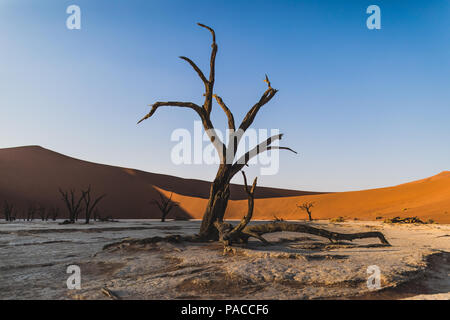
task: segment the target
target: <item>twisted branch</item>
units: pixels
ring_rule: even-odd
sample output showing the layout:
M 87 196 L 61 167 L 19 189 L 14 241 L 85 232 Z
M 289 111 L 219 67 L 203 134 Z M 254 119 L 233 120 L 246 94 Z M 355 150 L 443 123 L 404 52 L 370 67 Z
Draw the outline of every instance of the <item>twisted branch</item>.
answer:
M 241 123 L 239 127 L 241 129 L 245 132 L 248 128 L 253 122 L 257 114 L 261 108 L 263 106 L 269 102 L 275 95 L 278 91 L 278 90 L 272 88 L 270 84 L 270 82 L 266 74 L 266 79 L 263 81 L 268 84 L 268 88 L 263 94 L 260 99 L 248 112 Z
M 211 32 L 212 36 L 212 42 L 211 46 L 212 48 L 210 60 L 210 72 L 208 84 L 206 87 L 205 97 L 204 108 L 208 116 L 208 118 L 212 110 L 212 100 L 213 90 L 215 79 L 215 61 L 218 48 L 217 44 L 216 43 L 215 31 L 210 27 L 200 23 L 197 23 L 199 26 L 205 28 Z
M 228 119 L 228 128 L 234 132 L 235 130 L 235 123 L 233 114 L 223 101 L 222 98 L 215 94 L 213 96 L 221 107 L 226 115 Z
M 249 151 L 242 156 L 233 164 L 232 169 L 233 174 L 239 172 L 243 167 L 247 165 L 250 160 L 251 159 L 261 153 L 264 152 L 277 149 L 280 150 L 287 150 L 297 154 L 297 152 L 287 147 L 273 146 L 269 146 L 274 142 L 283 138 L 283 134 L 278 134 L 268 138 L 268 139 L 259 144 Z
M 209 83 L 208 81 L 201 70 L 192 60 L 187 57 L 183 56 L 178 57 L 188 62 L 197 73 L 204 84 L 205 86 L 205 90 L 207 90 Z

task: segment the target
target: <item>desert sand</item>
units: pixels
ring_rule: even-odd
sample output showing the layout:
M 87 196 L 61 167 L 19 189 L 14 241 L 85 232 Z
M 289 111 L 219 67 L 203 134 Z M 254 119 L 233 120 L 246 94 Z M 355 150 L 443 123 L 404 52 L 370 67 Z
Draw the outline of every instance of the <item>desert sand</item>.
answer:
M 0 201 L 7 200 L 24 210 L 31 204 L 42 204 L 48 207 L 57 206 L 64 210 L 58 191 L 58 187 L 80 189 L 92 185 L 94 192 L 108 195 L 99 207 L 103 216 L 110 215 L 115 218 L 128 219 L 139 219 L 158 218 L 160 214 L 155 206 L 149 206 L 151 199 L 158 199 L 158 191 L 168 196 L 173 192 L 173 200 L 180 202 L 180 207 L 173 210 L 169 217 L 180 217 L 200 219 L 203 215 L 209 192 L 210 182 L 176 177 L 93 163 L 76 159 L 36 146 L 0 149 Z M 431 219 L 439 223 L 450 223 L 450 172 L 445 171 L 432 177 L 392 187 L 361 191 L 320 193 L 262 187 L 257 187 L 254 218 L 271 220 L 275 217 L 286 219 L 305 219 L 307 215 L 295 206 L 307 201 L 314 201 L 313 219 L 327 219 L 341 216 L 348 220 L 381 220 L 398 216 L 402 217 L 417 216 L 424 221 Z M 246 211 L 247 201 L 242 186 L 231 185 L 231 199 L 225 216 L 229 219 L 240 219 Z
M 172 243 L 162 242 L 144 245 L 114 245 L 102 250 L 105 245 L 133 238 L 142 238 L 175 234 L 192 234 L 198 231 L 199 221 L 170 221 L 165 223 L 147 220 L 126 220 L 115 223 L 105 222 L 88 225 L 78 224 L 63 226 L 53 222 L 0 223 L 0 299 L 109 299 L 100 289 L 107 288 L 120 299 L 340 299 L 450 299 L 450 225 L 404 225 L 354 221 L 334 224 L 326 221 L 317 221 L 309 224 L 340 232 L 350 232 L 374 230 L 382 231 L 391 243 L 391 247 L 380 246 L 377 240 L 367 239 L 350 242 L 330 243 L 326 239 L 304 234 L 286 232 L 268 235 L 271 244 L 267 247 L 256 241 L 250 241 L 248 247 L 237 247 L 236 254 L 223 256 L 223 246 L 217 243 Z M 66 285 L 68 265 L 78 265 L 81 270 L 81 290 L 69 290 Z M 367 268 L 370 264 L 378 266 L 381 273 L 381 290 L 372 291 L 367 288 Z

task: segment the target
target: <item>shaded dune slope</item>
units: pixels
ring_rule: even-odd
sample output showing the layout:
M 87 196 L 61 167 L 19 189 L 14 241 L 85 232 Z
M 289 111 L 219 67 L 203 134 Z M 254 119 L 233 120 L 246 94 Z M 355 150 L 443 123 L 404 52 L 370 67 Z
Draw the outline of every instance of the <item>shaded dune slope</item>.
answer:
M 0 201 L 7 200 L 13 203 L 22 211 L 32 204 L 41 204 L 47 207 L 56 206 L 65 211 L 57 188 L 67 189 L 72 188 L 79 190 L 91 184 L 94 192 L 100 194 L 106 193 L 107 197 L 101 203 L 100 208 L 103 216 L 110 215 L 116 218 L 159 218 L 159 213 L 156 207 L 148 204 L 153 199 L 159 199 L 158 188 L 170 192 L 189 197 L 207 198 L 209 194 L 210 182 L 152 173 L 131 169 L 93 163 L 76 159 L 36 146 L 0 149 Z M 263 198 L 280 197 L 317 193 L 271 188 L 260 187 L 258 197 Z M 247 198 L 241 186 L 231 185 L 231 198 L 236 200 Z M 170 216 L 192 216 L 179 208 L 175 208 Z M 195 216 L 202 215 L 204 208 L 200 214 L 196 212 Z

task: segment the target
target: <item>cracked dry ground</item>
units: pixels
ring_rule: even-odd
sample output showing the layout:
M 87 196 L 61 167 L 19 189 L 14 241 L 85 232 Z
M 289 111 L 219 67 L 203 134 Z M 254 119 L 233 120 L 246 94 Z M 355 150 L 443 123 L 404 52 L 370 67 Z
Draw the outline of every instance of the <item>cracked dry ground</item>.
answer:
M 252 240 L 246 248 L 238 248 L 235 254 L 223 256 L 223 247 L 217 243 L 196 244 L 192 243 L 160 243 L 141 245 L 118 245 L 97 253 L 92 259 L 80 264 L 83 275 L 83 290 L 68 293 L 68 297 L 74 299 L 106 299 L 101 290 L 104 286 L 121 299 L 318 299 L 355 297 L 378 298 L 402 298 L 421 293 L 435 293 L 448 292 L 448 268 L 432 275 L 436 284 L 440 282 L 441 289 L 428 290 L 422 282 L 430 263 L 448 265 L 448 249 L 449 242 L 446 234 L 448 228 L 436 233 L 436 228 L 425 226 L 389 226 L 368 225 L 355 227 L 359 230 L 376 229 L 387 233 L 393 244 L 392 248 L 374 244 L 373 239 L 330 244 L 327 240 L 318 237 L 285 232 L 266 236 L 273 243 L 266 247 Z M 381 271 L 381 288 L 393 288 L 400 284 L 423 290 L 418 292 L 388 292 L 384 289 L 379 296 L 369 292 L 366 282 L 368 277 L 367 268 L 371 265 L 377 265 Z M 327 225 L 341 232 L 356 230 L 354 225 Z M 420 241 L 425 234 L 433 238 L 428 241 Z M 414 229 L 414 236 L 404 237 Z M 433 249 L 433 243 L 441 244 Z M 438 281 L 443 273 L 445 279 Z M 417 240 L 422 246 L 415 245 Z
M 344 233 L 371 231 L 382 231 L 393 246 L 389 247 L 379 246 L 376 238 L 331 244 L 325 239 L 305 234 L 284 232 L 267 235 L 272 244 L 264 247 L 259 241 L 250 241 L 248 248 L 238 248 L 235 255 L 223 256 L 223 247 L 217 243 L 194 244 L 190 243 L 163 243 L 117 247 L 101 250 L 106 245 L 121 241 L 130 237 L 138 239 L 177 234 L 193 234 L 198 231 L 200 221 L 171 221 L 164 223 L 146 220 L 126 220 L 119 223 L 95 223 L 91 225 L 79 224 L 64 226 L 49 222 L 17 223 L 0 224 L 0 299 L 110 299 L 100 291 L 105 287 L 122 299 L 256 299 L 401 298 L 422 295 L 421 298 L 448 299 L 450 292 L 449 271 L 450 225 L 394 225 L 373 221 L 352 221 L 341 223 L 331 223 L 327 221 L 308 222 L 309 225 Z M 382 290 L 372 293 L 367 288 L 367 268 L 371 265 L 376 265 L 381 269 Z M 72 264 L 81 266 L 81 290 L 68 290 L 66 283 L 68 276 L 65 269 Z

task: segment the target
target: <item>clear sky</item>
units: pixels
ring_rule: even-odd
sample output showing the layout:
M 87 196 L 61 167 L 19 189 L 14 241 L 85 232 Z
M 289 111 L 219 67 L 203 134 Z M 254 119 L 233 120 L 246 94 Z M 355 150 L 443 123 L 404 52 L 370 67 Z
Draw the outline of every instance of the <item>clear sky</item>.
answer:
M 193 129 L 193 122 L 198 117 L 190 110 L 160 109 L 154 117 L 137 126 L 135 122 L 148 112 L 147 104 L 160 100 L 190 100 L 202 104 L 203 85 L 195 74 L 179 55 L 191 56 L 207 74 L 211 35 L 194 24 L 199 21 L 215 28 L 219 47 L 217 59 L 215 91 L 223 97 L 239 122 L 265 89 L 264 74 L 268 72 L 273 87 L 280 90 L 277 96 L 261 110 L 254 124 L 255 128 L 279 128 L 285 135 L 283 144 L 294 148 L 300 154 L 280 153 L 281 167 L 277 175 L 259 177 L 261 185 L 311 190 L 334 191 L 353 190 L 392 185 L 426 177 L 450 168 L 450 0 L 391 1 L 211 1 L 39 0 L 0 0 L 0 148 L 27 145 L 39 145 L 81 159 L 191 178 L 210 180 L 214 177 L 216 165 L 175 165 L 170 160 L 170 153 L 175 143 L 170 141 L 170 134 L 177 128 Z M 68 30 L 66 9 L 71 3 L 81 7 L 81 30 Z M 381 8 L 381 30 L 368 30 L 366 8 L 373 3 Z M 220 127 L 225 128 L 226 119 L 216 104 L 213 120 Z M 250 178 L 260 172 L 256 168 L 249 168 Z

